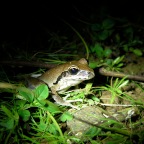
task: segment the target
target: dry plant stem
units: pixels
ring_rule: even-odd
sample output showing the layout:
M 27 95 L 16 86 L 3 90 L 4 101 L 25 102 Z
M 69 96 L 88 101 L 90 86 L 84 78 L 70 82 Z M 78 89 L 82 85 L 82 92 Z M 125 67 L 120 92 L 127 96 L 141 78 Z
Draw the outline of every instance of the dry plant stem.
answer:
M 0 88 L 5 88 L 16 89 L 18 87 L 16 85 L 4 82 L 0 82 Z
M 106 106 L 119 107 L 120 106 L 124 107 L 137 106 L 142 106 L 140 105 L 136 105 L 126 104 L 128 105 L 124 104 L 126 105 L 120 104 L 109 104 L 99 103 L 100 105 L 105 106 Z
M 102 68 L 99 69 L 99 73 L 102 75 L 107 76 L 109 76 L 121 78 L 127 77 L 125 78 L 138 81 L 142 81 L 140 82 L 144 81 L 144 77 L 142 76 L 135 75 L 131 75 L 119 72 L 109 71 L 102 67 Z
M 56 66 L 56 64 L 47 64 L 43 62 L 35 62 L 21 61 L 0 61 L 0 64 L 3 65 L 9 65 L 22 66 L 36 67 L 45 68 L 49 68 L 47 69 L 52 68 Z

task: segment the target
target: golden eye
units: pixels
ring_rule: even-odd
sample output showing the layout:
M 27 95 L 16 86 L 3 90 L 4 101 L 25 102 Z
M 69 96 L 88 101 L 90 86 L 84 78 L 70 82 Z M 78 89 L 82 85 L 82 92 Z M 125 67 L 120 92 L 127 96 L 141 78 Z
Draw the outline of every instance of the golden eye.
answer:
M 78 73 L 79 69 L 74 67 L 71 67 L 69 70 L 70 74 L 75 75 Z

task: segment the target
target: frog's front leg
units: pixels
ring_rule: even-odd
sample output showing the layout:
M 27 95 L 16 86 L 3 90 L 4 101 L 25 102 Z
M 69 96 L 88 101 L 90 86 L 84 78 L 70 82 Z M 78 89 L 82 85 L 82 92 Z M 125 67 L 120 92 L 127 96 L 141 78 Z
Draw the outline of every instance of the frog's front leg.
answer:
M 71 104 L 71 102 L 76 102 L 81 100 L 77 99 L 79 100 L 65 100 L 60 97 L 56 91 L 52 91 L 52 97 L 56 102 L 57 104 L 65 106 L 69 106 L 76 109 L 80 109 L 78 107 Z
M 69 100 L 65 101 L 58 95 L 52 95 L 53 99 L 55 100 L 57 104 L 65 106 L 70 106 L 71 107 L 79 110 L 79 108 L 78 107 L 71 104 L 71 102 L 77 102 L 73 100 Z
M 72 100 L 68 100 L 66 99 L 70 97 L 70 94 L 68 94 L 64 97 L 63 98 L 64 101 L 73 102 L 82 102 L 84 100 L 80 99 Z

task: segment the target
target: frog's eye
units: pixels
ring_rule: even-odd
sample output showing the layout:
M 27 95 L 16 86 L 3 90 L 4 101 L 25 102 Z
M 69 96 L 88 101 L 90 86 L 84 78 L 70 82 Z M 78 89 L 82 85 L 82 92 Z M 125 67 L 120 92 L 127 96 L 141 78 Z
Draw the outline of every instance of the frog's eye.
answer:
M 75 67 L 71 67 L 69 70 L 70 74 L 75 75 L 78 73 L 79 69 Z

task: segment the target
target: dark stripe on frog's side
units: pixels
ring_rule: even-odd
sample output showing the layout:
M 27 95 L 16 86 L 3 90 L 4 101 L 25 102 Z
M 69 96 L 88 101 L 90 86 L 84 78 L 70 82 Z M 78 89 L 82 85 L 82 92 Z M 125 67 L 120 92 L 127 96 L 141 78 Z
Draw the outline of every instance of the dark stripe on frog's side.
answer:
M 65 72 L 62 72 L 60 76 L 59 75 L 55 83 L 53 83 L 54 85 L 58 84 L 58 82 L 70 72 L 67 71 L 63 71 Z

